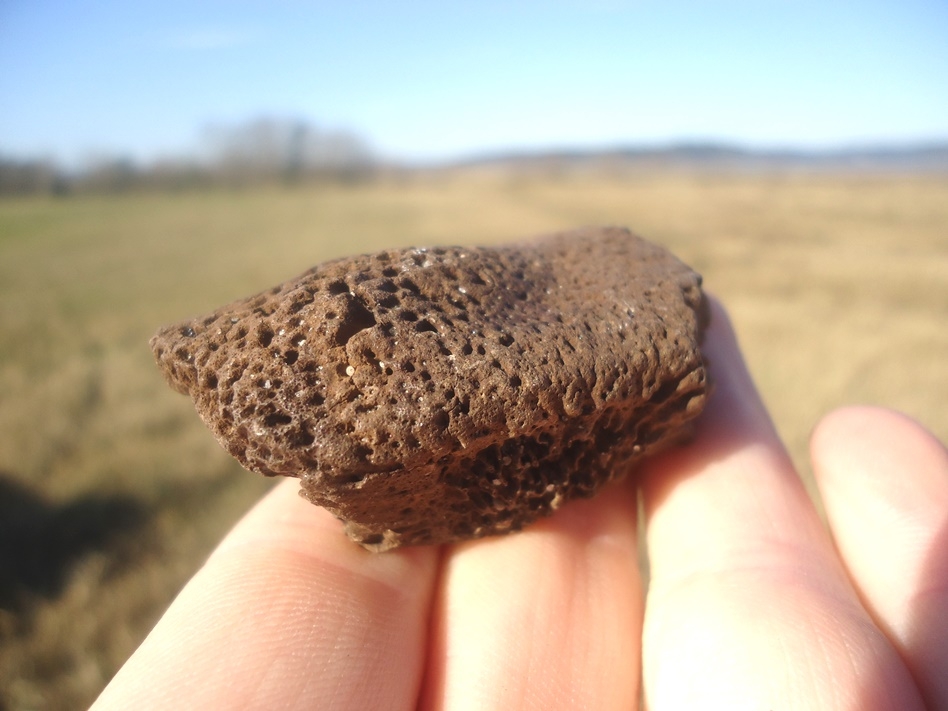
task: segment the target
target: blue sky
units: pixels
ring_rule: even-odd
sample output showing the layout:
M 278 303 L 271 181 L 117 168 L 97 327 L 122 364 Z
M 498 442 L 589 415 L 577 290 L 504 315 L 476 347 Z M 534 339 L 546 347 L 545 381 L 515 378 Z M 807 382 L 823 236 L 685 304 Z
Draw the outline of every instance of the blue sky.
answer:
M 462 2 L 249 0 L 76 1 L 0 0 L 0 154 L 19 157 L 49 156 L 74 163 L 92 155 L 125 154 L 143 161 L 195 151 L 203 126 L 238 123 L 262 116 L 303 119 L 325 129 L 350 129 L 362 135 L 382 156 L 434 161 L 486 151 L 718 140 L 765 147 L 823 147 L 881 142 L 896 143 L 948 139 L 948 2 L 941 0 L 548 0 Z

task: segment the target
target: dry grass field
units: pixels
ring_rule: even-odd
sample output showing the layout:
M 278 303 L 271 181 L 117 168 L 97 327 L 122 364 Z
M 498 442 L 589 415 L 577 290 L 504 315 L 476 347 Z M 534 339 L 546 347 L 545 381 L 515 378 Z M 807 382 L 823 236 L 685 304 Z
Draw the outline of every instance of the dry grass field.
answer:
M 201 424 L 187 399 L 165 387 L 146 344 L 156 327 L 267 287 L 331 256 L 410 244 L 483 243 L 593 223 L 622 224 L 668 247 L 704 274 L 707 287 L 729 307 L 754 376 L 795 459 L 805 474 L 807 433 L 822 413 L 845 402 L 881 403 L 910 413 L 948 440 L 948 176 L 798 173 L 764 174 L 587 169 L 545 173 L 487 168 L 392 176 L 354 185 L 312 185 L 281 189 L 0 200 L 0 709 L 76 709 L 91 702 L 225 531 L 270 485 L 232 463 Z

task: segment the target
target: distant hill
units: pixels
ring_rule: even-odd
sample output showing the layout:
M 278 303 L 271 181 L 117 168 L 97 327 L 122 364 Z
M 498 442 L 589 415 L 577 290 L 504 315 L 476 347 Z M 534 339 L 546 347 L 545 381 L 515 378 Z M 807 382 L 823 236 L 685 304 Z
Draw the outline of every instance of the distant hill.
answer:
M 905 145 L 881 145 L 821 150 L 757 149 L 722 143 L 682 143 L 659 146 L 629 146 L 600 149 L 572 149 L 486 153 L 451 162 L 451 167 L 496 166 L 546 169 L 556 166 L 563 168 L 602 164 L 635 167 L 669 167 L 748 170 L 748 171 L 786 169 L 930 172 L 948 172 L 948 141 Z

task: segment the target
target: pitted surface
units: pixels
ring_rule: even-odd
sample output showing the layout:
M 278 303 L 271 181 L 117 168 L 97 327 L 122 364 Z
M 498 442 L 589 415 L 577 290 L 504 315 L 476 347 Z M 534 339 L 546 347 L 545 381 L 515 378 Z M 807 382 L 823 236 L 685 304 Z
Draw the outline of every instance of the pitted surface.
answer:
M 698 275 L 665 250 L 618 228 L 590 228 L 497 248 L 467 247 L 392 250 L 328 262 L 268 291 L 221 308 L 207 316 L 162 329 L 150 342 L 158 363 L 173 388 L 193 398 L 197 411 L 225 448 L 247 468 L 268 475 L 299 476 L 305 497 L 347 521 L 347 533 L 369 549 L 382 550 L 400 545 L 437 543 L 516 530 L 572 498 L 590 496 L 644 455 L 681 437 L 703 406 L 709 387 L 699 344 L 708 315 Z

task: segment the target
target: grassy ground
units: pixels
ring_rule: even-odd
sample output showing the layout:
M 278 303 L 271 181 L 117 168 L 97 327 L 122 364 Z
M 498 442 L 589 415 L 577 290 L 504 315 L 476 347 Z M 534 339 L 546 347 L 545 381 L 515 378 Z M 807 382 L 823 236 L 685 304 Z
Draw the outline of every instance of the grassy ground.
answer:
M 807 435 L 815 420 L 831 407 L 848 402 L 880 402 L 909 412 L 948 440 L 948 329 L 948 178 L 927 176 L 739 175 L 586 171 L 551 174 L 474 169 L 380 180 L 363 185 L 0 201 L 0 709 L 77 709 L 93 699 L 232 522 L 263 493 L 269 483 L 239 469 L 217 446 L 186 400 L 166 387 L 151 360 L 146 341 L 156 327 L 275 284 L 326 258 L 389 246 L 441 243 L 482 243 L 592 223 L 623 224 L 668 247 L 704 274 L 707 285 L 730 309 L 755 377 L 796 462 L 805 470 Z

